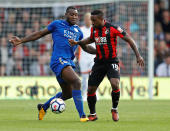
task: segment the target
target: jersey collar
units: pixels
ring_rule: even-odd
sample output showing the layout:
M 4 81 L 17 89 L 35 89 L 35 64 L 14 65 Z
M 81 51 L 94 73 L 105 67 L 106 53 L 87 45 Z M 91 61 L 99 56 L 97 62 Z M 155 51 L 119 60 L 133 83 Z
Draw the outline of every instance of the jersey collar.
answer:
M 76 25 L 71 25 L 70 23 L 65 20 L 64 19 L 64 23 L 69 26 L 78 26 L 75 24 Z

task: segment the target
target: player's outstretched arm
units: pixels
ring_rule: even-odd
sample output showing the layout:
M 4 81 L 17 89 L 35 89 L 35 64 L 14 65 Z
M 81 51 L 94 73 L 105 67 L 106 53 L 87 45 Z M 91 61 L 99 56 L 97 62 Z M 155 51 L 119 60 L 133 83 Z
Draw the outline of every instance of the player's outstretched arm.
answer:
M 9 43 L 10 41 L 13 45 L 14 46 L 21 45 L 19 44 L 26 43 L 27 42 L 36 40 L 52 32 L 48 31 L 48 29 L 44 29 L 37 32 L 34 32 L 31 34 L 23 38 L 20 38 L 16 36 L 13 36 L 12 39 L 9 40 Z
M 139 52 L 136 44 L 132 37 L 131 38 L 128 34 L 122 38 L 124 40 L 129 43 L 130 46 L 133 50 L 136 56 L 137 62 L 141 68 L 142 67 L 144 66 L 144 60 L 140 54 Z
M 79 41 L 75 41 L 71 39 L 69 39 L 69 42 L 71 46 L 77 45 L 81 45 L 79 46 L 84 45 L 90 44 L 94 42 L 90 37 L 87 38 Z
M 80 45 L 82 49 L 88 53 L 92 54 L 96 54 L 97 52 L 95 48 L 93 46 L 89 45 Z

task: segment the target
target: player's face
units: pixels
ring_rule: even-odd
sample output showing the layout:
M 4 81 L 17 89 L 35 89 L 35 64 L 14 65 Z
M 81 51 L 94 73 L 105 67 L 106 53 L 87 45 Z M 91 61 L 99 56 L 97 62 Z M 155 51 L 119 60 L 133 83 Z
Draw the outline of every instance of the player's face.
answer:
M 71 25 L 77 24 L 78 20 L 78 11 L 73 9 L 71 9 L 66 13 L 65 17 L 66 15 L 66 20 L 71 24 L 73 24 Z
M 93 27 L 98 28 L 102 26 L 103 18 L 100 17 L 96 15 L 91 15 L 91 19 Z

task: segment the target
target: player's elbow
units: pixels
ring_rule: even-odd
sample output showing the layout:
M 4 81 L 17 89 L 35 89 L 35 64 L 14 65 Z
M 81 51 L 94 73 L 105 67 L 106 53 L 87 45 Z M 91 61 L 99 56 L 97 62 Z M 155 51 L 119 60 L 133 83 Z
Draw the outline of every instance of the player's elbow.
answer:
M 88 48 L 87 45 L 82 45 L 81 47 L 84 51 L 88 52 Z

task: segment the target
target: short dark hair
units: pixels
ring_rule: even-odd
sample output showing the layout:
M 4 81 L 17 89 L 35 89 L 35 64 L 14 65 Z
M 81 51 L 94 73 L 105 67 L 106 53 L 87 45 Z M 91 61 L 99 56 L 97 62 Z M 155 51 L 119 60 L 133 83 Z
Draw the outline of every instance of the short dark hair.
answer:
M 95 10 L 91 12 L 91 15 L 97 15 L 103 17 L 104 15 L 104 13 L 100 10 Z
M 67 6 L 66 13 L 68 13 L 70 9 L 77 10 L 74 6 L 69 6 L 68 8 Z

